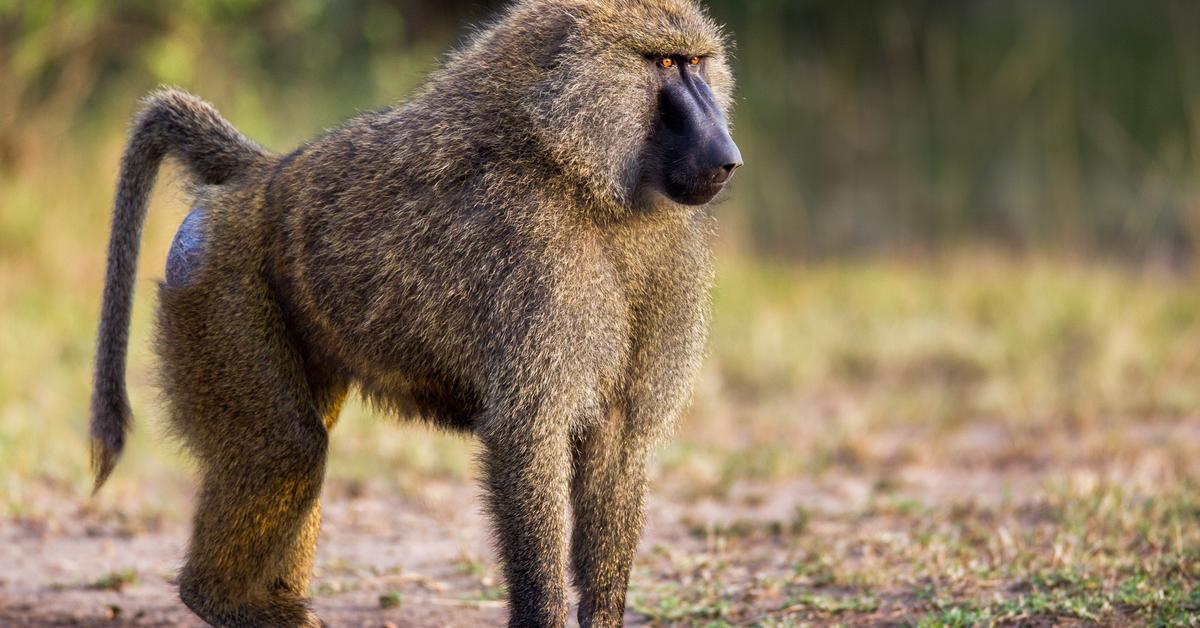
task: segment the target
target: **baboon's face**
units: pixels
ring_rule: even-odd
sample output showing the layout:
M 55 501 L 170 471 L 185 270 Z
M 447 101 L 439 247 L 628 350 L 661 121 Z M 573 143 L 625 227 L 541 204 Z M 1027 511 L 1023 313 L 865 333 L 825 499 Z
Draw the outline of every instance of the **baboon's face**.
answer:
M 712 200 L 731 179 L 735 170 L 743 164 L 741 153 L 730 135 L 726 117 L 708 83 L 707 70 L 708 58 L 698 55 L 655 55 L 648 58 L 657 94 L 654 128 L 644 155 L 645 183 L 677 203 L 688 205 L 702 205 Z
M 508 17 L 513 28 L 526 33 L 515 41 L 530 59 L 514 67 L 531 69 L 535 78 L 516 99 L 527 107 L 533 136 L 539 137 L 567 173 L 584 182 L 596 199 L 626 207 L 659 207 L 664 200 L 674 204 L 697 205 L 709 202 L 727 184 L 742 158 L 730 135 L 727 118 L 732 101 L 733 79 L 726 59 L 724 34 L 693 0 L 528 0 Z M 497 42 L 485 42 L 478 50 L 486 51 Z

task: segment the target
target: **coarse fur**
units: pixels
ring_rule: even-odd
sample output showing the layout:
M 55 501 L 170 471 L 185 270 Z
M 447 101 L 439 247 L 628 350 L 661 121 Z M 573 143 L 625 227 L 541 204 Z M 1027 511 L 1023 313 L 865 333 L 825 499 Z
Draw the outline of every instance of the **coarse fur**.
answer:
M 487 502 L 510 596 L 510 625 L 564 626 L 568 608 L 568 573 L 579 595 L 582 626 L 621 625 L 631 561 L 641 532 L 648 458 L 652 444 L 669 429 L 687 400 L 705 343 L 711 219 L 697 203 L 676 202 L 652 185 L 647 163 L 667 158 L 654 150 L 660 98 L 649 59 L 703 57 L 701 76 L 722 134 L 733 88 L 721 31 L 691 0 L 523 0 L 455 52 L 408 104 L 355 118 L 285 156 L 272 155 L 240 135 L 205 102 L 175 90 L 150 95 L 133 126 L 116 196 L 97 358 L 92 430 L 97 488 L 113 469 L 131 419 L 123 380 L 133 276 L 149 191 L 163 156 L 179 157 L 194 182 L 193 195 L 204 216 L 192 222 L 179 257 L 197 266 L 171 269 L 159 292 L 156 347 L 173 430 L 196 457 L 202 481 L 187 562 L 179 577 L 181 597 L 194 612 L 215 626 L 319 625 L 306 600 L 316 541 L 328 434 L 351 387 L 381 407 L 479 436 Z

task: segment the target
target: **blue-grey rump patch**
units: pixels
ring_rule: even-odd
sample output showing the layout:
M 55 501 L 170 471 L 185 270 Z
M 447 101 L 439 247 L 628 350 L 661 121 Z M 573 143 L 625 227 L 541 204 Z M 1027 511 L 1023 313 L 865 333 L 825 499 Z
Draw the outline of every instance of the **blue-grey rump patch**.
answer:
M 203 261 L 205 232 L 204 225 L 205 212 L 203 206 L 196 206 L 185 218 L 175 236 L 168 254 L 165 271 L 167 284 L 173 286 L 181 286 L 187 283 L 195 276 Z

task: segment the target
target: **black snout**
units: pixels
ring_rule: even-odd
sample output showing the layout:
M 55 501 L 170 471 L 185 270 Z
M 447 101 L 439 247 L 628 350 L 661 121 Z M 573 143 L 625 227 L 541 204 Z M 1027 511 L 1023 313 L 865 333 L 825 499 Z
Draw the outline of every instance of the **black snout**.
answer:
M 661 178 L 665 193 L 674 200 L 683 204 L 698 205 L 709 202 L 728 183 L 736 169 L 743 164 L 741 153 L 728 132 L 728 124 L 711 90 L 704 81 L 683 68 L 661 87 L 659 103 L 659 120 L 654 139 L 661 159 Z
M 709 159 L 709 164 L 717 164 L 713 172 L 712 181 L 717 184 L 723 185 L 731 179 L 735 170 L 743 164 L 741 152 L 726 131 L 713 143 L 713 149 Z

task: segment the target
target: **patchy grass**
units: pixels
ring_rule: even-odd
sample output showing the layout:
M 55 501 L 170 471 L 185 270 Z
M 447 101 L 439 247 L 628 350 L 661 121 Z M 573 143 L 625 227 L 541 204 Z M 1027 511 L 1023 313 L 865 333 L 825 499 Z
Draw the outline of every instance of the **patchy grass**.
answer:
M 384 609 L 399 608 L 402 602 L 402 597 L 400 593 L 395 591 L 390 591 L 379 597 L 379 601 L 380 607 Z
M 89 584 L 88 588 L 95 590 L 122 591 L 127 587 L 136 584 L 138 579 L 136 570 L 132 569 L 125 569 L 123 570 L 111 572 L 100 577 Z
M 884 621 L 933 626 L 975 625 L 981 623 L 1082 622 L 1190 625 L 1200 616 L 1200 511 L 1194 486 L 1171 488 L 1152 497 L 1129 495 L 1119 483 L 1102 482 L 1034 492 L 1010 503 L 987 508 L 970 499 L 949 502 L 919 515 L 868 508 L 841 514 L 815 514 L 807 531 L 791 535 L 736 531 L 728 537 L 709 541 L 704 552 L 657 551 L 648 556 L 634 581 L 633 608 L 654 622 L 669 623 L 719 619 L 732 624 L 789 625 L 794 622 Z

